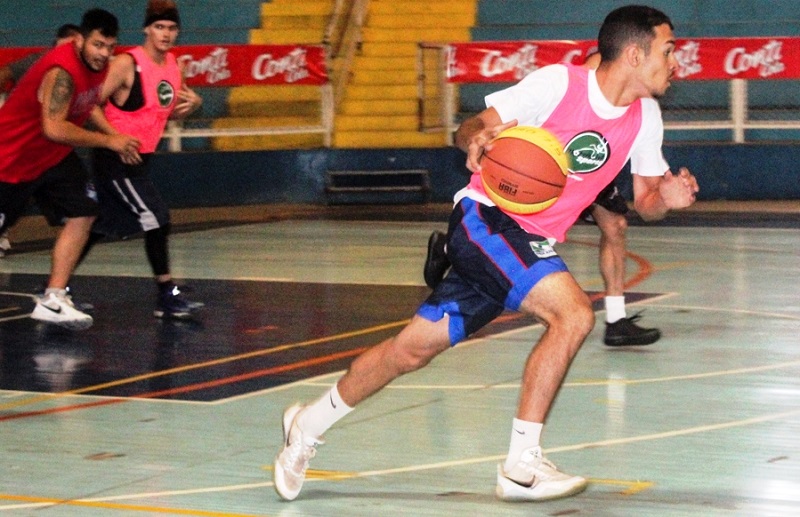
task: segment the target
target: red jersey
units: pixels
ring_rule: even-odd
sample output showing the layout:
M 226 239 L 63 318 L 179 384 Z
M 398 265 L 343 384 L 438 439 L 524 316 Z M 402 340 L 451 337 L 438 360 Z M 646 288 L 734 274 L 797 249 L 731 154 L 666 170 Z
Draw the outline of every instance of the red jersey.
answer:
M 32 181 L 65 158 L 74 147 L 51 141 L 44 136 L 42 129 L 41 113 L 42 107 L 37 95 L 45 74 L 54 67 L 61 67 L 71 76 L 74 87 L 67 120 L 81 127 L 88 119 L 93 108 L 99 103 L 101 88 L 108 69 L 96 73 L 89 69 L 77 54 L 72 43 L 66 43 L 46 53 L 22 78 L 0 109 L 0 135 L 4 135 L 0 142 L 0 181 L 8 183 L 18 183 Z

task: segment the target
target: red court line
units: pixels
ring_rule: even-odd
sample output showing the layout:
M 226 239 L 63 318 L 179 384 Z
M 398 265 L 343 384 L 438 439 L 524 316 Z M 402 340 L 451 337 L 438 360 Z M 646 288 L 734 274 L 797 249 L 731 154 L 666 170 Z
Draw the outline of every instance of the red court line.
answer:
M 361 354 L 370 347 L 359 348 L 315 358 L 252 372 L 245 374 L 227 377 L 201 383 L 197 383 L 171 389 L 145 393 L 131 397 L 110 399 L 41 410 L 24 412 L 0 416 L 0 422 L 38 416 L 68 412 L 85 409 L 128 402 L 132 400 L 154 398 L 169 395 L 194 391 L 237 382 L 258 377 L 281 373 L 306 367 L 318 365 Z
M 370 347 L 363 347 L 347 351 L 289 364 L 256 371 L 245 374 L 218 379 L 155 392 L 141 394 L 133 397 L 104 400 L 37 411 L 32 411 L 0 416 L 0 422 L 30 417 L 66 412 L 126 402 L 138 398 L 144 399 L 153 398 L 205 389 L 250 379 L 284 372 L 334 361 L 343 358 L 358 355 Z M 635 275 L 625 283 L 625 288 L 628 289 L 642 282 L 652 274 L 655 269 L 646 258 L 626 250 L 626 256 L 638 264 L 639 269 Z M 568 240 L 572 243 L 598 248 L 599 244 L 595 242 Z M 592 301 L 598 300 L 605 296 L 603 292 L 590 295 Z M 515 319 L 521 315 L 507 315 L 507 320 Z

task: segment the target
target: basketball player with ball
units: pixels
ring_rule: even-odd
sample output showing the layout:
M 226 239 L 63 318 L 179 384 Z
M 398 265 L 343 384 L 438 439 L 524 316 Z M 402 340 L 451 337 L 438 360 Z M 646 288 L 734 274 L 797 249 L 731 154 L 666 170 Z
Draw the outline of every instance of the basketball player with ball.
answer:
M 594 202 L 581 213 L 580 219 L 589 223 L 597 225 L 601 233 L 599 248 L 599 267 L 605 290 L 604 298 L 606 327 L 603 340 L 606 345 L 612 347 L 649 345 L 659 340 L 662 334 L 658 328 L 643 328 L 637 324 L 640 313 L 628 318 L 625 301 L 626 233 L 628 227 L 626 215 L 629 211 L 627 201 L 623 198 L 613 181 L 604 190 L 600 192 Z M 423 269 L 423 276 L 427 285 L 433 290 L 441 281 L 451 265 L 446 253 L 447 234 L 437 230 L 429 236 L 426 260 Z M 595 52 L 589 56 L 583 66 L 595 70 L 600 62 L 600 54 Z
M 473 172 L 469 184 L 456 195 L 448 233 L 448 254 L 453 266 L 403 330 L 359 356 L 336 385 L 311 404 L 289 406 L 283 417 L 284 446 L 275 460 L 274 486 L 281 497 L 290 501 L 299 495 L 308 465 L 324 432 L 360 403 L 403 374 L 417 370 L 509 309 L 526 313 L 544 323 L 545 330 L 524 364 L 517 412 L 511 423 L 511 442 L 506 460 L 497 466 L 496 496 L 508 501 L 538 501 L 573 495 L 587 488 L 587 479 L 561 472 L 544 456 L 540 440 L 544 423 L 572 361 L 595 322 L 590 301 L 553 247 L 603 188 L 610 183 L 629 158 L 633 162 L 635 208 L 646 221 L 663 218 L 669 210 L 691 206 L 699 187 L 688 169 L 673 175 L 661 154 L 663 125 L 656 98 L 665 92 L 678 65 L 674 55 L 675 40 L 670 19 L 659 10 L 642 6 L 625 6 L 611 12 L 602 24 L 598 39 L 601 63 L 596 71 L 563 63 L 544 67 L 532 73 L 515 86 L 487 96 L 487 109 L 463 123 L 456 134 L 456 144 L 467 153 L 467 168 Z M 496 150 L 498 134 L 514 127 L 539 128 L 559 141 L 570 160 L 560 195 L 546 208 L 526 213 L 525 205 L 536 204 L 534 198 L 512 199 L 521 187 L 483 179 L 484 155 L 508 158 Z M 519 144 L 544 162 L 553 159 Z M 552 180 L 552 164 L 543 175 Z M 449 432 L 445 423 L 433 432 Z M 525 171 L 539 178 L 535 168 Z

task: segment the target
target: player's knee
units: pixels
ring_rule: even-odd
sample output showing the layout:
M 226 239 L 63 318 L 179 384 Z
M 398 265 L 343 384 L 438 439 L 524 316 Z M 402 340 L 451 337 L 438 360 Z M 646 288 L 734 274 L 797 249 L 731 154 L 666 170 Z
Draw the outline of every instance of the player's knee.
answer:
M 575 328 L 575 332 L 582 338 L 585 338 L 592 330 L 595 324 L 595 314 L 590 304 L 580 304 L 575 310 L 573 315 L 574 319 L 573 327 Z
M 587 298 L 585 303 L 577 303 L 571 304 L 568 310 L 555 314 L 548 327 L 553 327 L 564 337 L 566 342 L 576 343 L 578 347 L 593 328 L 595 323 L 595 315 L 591 305 Z
M 412 372 L 422 368 L 430 363 L 430 362 L 436 354 L 431 353 L 429 349 L 416 347 L 412 348 L 406 347 L 397 349 L 396 356 L 398 370 L 403 374 Z
M 392 344 L 392 359 L 399 375 L 412 372 L 424 367 L 440 352 L 442 347 L 438 347 L 431 343 L 423 343 L 417 340 L 411 341 L 404 339 L 407 336 L 398 336 Z

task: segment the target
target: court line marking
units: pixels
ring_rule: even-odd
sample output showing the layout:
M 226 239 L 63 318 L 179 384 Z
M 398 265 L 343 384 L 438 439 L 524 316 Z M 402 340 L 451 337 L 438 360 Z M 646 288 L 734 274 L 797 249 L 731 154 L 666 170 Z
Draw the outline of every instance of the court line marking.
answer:
M 593 448 L 606 447 L 672 438 L 694 434 L 717 431 L 752 425 L 789 418 L 800 415 L 800 409 L 791 410 L 738 420 L 690 427 L 655 433 L 554 447 L 544 450 L 548 454 L 577 451 Z M 328 475 L 319 475 L 306 478 L 306 483 L 324 481 L 343 481 L 353 479 L 401 474 L 471 465 L 490 462 L 497 462 L 505 459 L 505 454 L 470 458 L 386 469 L 356 472 L 332 472 Z M 169 491 L 117 495 L 113 496 L 59 501 L 60 504 L 82 505 L 88 503 L 107 503 L 116 501 L 213 493 L 265 488 L 275 486 L 272 481 L 254 483 Z M 9 511 L 47 506 L 52 506 L 53 502 L 32 503 L 0 506 L 0 511 Z M 26 497 L 0 493 L 0 499 L 13 500 Z M 207 515 L 196 513 L 185 513 L 189 515 Z M 596 480 L 596 482 L 603 482 L 608 480 Z M 225 516 L 227 514 L 209 514 Z
M 47 393 L 35 394 L 29 398 L 15 401 L 10 403 L 0 404 L 0 411 L 51 400 L 68 396 L 81 395 L 100 390 L 129 384 L 182 372 L 214 366 L 259 356 L 269 355 L 281 351 L 349 338 L 399 326 L 403 326 L 409 322 L 410 318 L 399 321 L 331 336 L 318 338 L 298 343 L 283 345 L 276 347 L 199 363 L 192 364 L 126 378 L 97 385 L 54 393 Z M 625 283 L 626 289 L 638 284 L 651 275 L 653 271 L 653 267 L 647 259 L 627 250 L 625 255 L 636 262 L 639 268 L 636 274 Z M 84 408 L 127 401 L 129 397 L 112 397 L 103 403 L 83 404 Z M 10 292 L 0 291 L 0 295 L 21 296 L 36 299 L 36 295 L 25 293 Z M 129 398 L 133 399 L 160 401 L 150 393 L 150 397 L 143 396 Z M 597 243 L 577 241 L 571 242 L 592 247 L 600 247 Z M 35 416 L 42 412 L 29 412 L 13 418 L 20 418 L 24 416 Z M 68 410 L 55 408 L 43 411 L 47 413 Z M 593 301 L 602 296 L 599 292 L 590 297 Z M 20 319 L 30 317 L 27 315 L 21 315 L 9 319 Z M 518 314 L 509 317 L 519 318 Z M 8 320 L 0 319 L 0 323 Z
M 745 374 L 787 368 L 800 365 L 800 360 L 766 365 L 735 369 L 662 377 L 635 379 L 608 379 L 565 382 L 562 387 L 579 387 L 621 385 L 632 385 L 698 379 L 721 376 Z M 490 389 L 519 389 L 519 383 L 506 383 L 502 384 L 444 385 L 406 385 L 398 386 L 388 385 L 384 389 L 407 390 L 467 390 Z M 314 383 L 310 382 L 306 385 L 325 387 L 332 387 L 330 383 Z
M 36 501 L 29 504 L 25 504 L 15 507 L 0 507 L 0 510 L 30 508 L 50 508 L 64 506 L 71 506 L 133 511 L 140 512 L 177 515 L 186 515 L 204 517 L 260 517 L 255 514 L 246 514 L 212 511 L 150 506 L 123 504 L 92 500 L 64 500 L 40 497 L 0 494 L 0 499 L 27 501 Z
M 241 360 L 250 357 L 268 355 L 280 351 L 314 345 L 326 342 L 353 337 L 404 325 L 409 320 L 404 320 L 364 329 L 305 341 L 218 359 L 174 368 L 64 392 L 41 394 L 24 399 L 0 404 L 0 410 L 8 409 L 63 397 L 84 394 L 106 388 L 133 383 L 175 373 Z M 107 397 L 105 401 L 31 412 L 13 416 L 17 418 L 87 408 L 136 400 L 161 401 L 155 397 L 172 393 L 202 388 L 206 384 L 210 385 L 233 381 L 224 379 L 201 385 L 185 386 L 162 392 L 146 393 L 136 397 Z M 674 293 L 667 293 L 658 297 L 630 304 L 632 306 L 646 303 L 653 307 L 730 312 L 795 320 L 800 320 L 800 317 L 778 313 L 738 309 L 713 308 L 697 306 L 667 305 L 652 304 L 653 301 L 674 295 Z M 489 336 L 485 336 L 462 343 L 457 349 L 477 344 L 490 342 L 510 335 L 542 326 L 537 323 Z M 387 386 L 391 389 L 478 389 L 489 387 L 498 388 L 517 388 L 518 384 L 505 384 L 503 385 L 463 385 L 455 387 L 441 386 Z M 648 382 L 665 382 L 660 379 L 641 379 L 643 380 L 583 381 L 577 383 L 583 385 L 634 384 Z M 678 379 L 699 378 L 728 374 L 724 372 L 710 372 L 674 377 Z M 785 367 L 781 365 L 768 365 L 751 369 L 733 370 L 733 374 L 743 372 Z M 276 389 L 272 388 L 249 394 L 244 394 L 236 399 L 250 395 L 263 394 Z M 312 382 L 299 381 L 293 385 L 316 385 Z M 212 402 L 218 404 L 229 402 L 233 397 Z M 182 401 L 182 403 L 209 404 L 200 402 Z M 326 375 L 342 374 L 343 370 Z M 568 382 L 563 385 L 572 387 L 573 383 Z M 285 385 L 282 389 L 287 389 L 290 385 Z M 794 363 L 786 363 L 790 366 Z
M 24 405 L 29 405 L 61 397 L 84 394 L 99 390 L 133 383 L 173 374 L 239 361 L 255 357 L 270 355 L 279 352 L 331 342 L 369 334 L 405 325 L 411 320 L 407 319 L 371 327 L 313 339 L 296 343 L 292 343 L 232 356 L 225 357 L 200 363 L 196 363 L 158 371 L 99 384 L 56 393 L 45 393 L 23 400 L 4 404 L 0 404 L 0 411 L 10 409 Z M 127 397 L 122 400 L 135 400 L 135 397 Z M 157 400 L 142 398 L 140 400 Z

